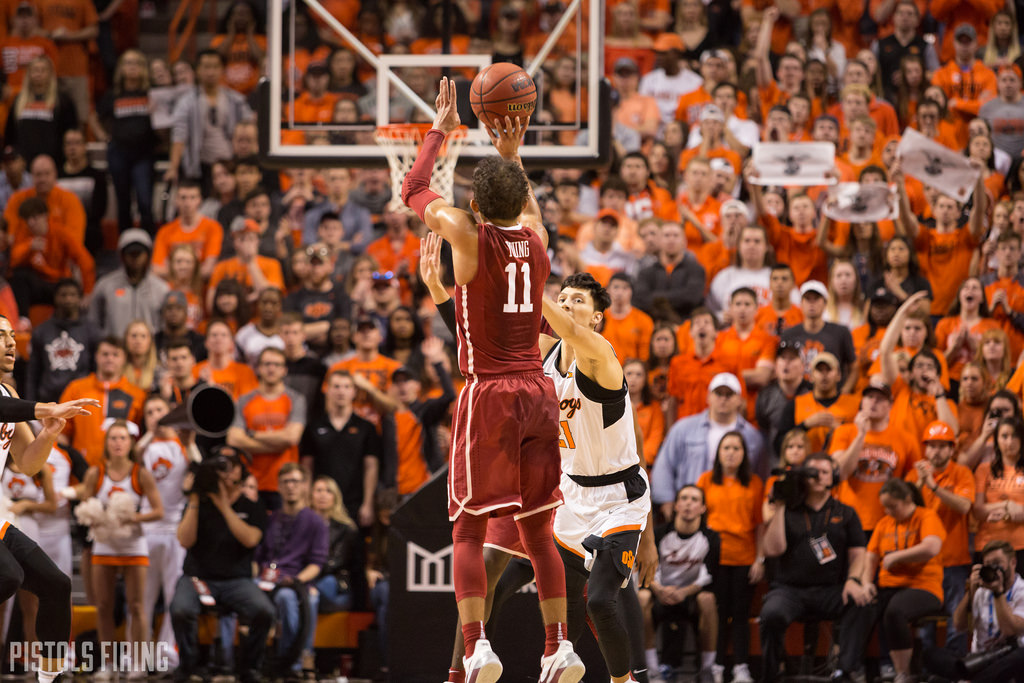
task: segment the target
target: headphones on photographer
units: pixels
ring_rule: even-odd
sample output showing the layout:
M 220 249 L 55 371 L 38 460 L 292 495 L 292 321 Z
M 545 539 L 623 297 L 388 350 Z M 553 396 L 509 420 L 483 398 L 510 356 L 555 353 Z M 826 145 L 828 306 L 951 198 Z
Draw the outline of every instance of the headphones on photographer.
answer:
M 223 457 L 237 464 L 241 467 L 241 481 L 244 482 L 249 477 L 252 458 L 248 453 L 225 443 L 222 443 L 210 448 L 210 458 Z

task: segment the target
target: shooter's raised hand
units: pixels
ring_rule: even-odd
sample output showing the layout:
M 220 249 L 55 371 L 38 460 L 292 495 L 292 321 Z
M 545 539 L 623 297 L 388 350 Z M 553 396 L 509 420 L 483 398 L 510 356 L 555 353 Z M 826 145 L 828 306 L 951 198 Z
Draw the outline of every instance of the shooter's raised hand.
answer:
M 498 125 L 497 131 L 492 130 L 490 126 L 485 126 L 492 143 L 503 159 L 512 160 L 518 157 L 518 151 L 531 117 L 518 117 L 512 118 L 506 115 L 503 120 L 497 117 L 491 122 Z
M 439 88 L 439 93 L 435 101 L 436 115 L 433 124 L 433 128 L 441 131 L 446 135 L 459 127 L 461 123 L 457 109 L 457 95 L 455 82 L 450 80 L 446 77 L 442 77 Z

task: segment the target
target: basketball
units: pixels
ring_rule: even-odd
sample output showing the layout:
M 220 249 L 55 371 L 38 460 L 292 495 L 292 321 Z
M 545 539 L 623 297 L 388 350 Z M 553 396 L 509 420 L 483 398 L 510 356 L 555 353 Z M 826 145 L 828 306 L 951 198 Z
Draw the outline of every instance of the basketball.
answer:
M 532 78 L 521 68 L 512 63 L 494 63 L 480 71 L 472 83 L 470 93 L 470 101 L 473 112 L 487 127 L 496 128 L 495 120 L 500 121 L 507 115 L 513 119 L 517 116 L 525 117 L 533 115 L 536 103 L 536 87 Z

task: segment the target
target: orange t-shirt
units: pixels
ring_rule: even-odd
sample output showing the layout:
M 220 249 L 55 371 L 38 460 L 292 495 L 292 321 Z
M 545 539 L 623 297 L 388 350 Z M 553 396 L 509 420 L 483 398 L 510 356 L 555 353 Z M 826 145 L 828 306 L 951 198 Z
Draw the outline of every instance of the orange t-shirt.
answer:
M 962 323 L 959 317 L 948 316 L 941 319 L 935 327 L 936 349 L 947 349 L 948 340 L 957 334 L 962 327 Z M 950 377 L 958 381 L 965 364 L 973 360 L 973 353 L 965 345 L 961 345 L 949 366 Z M 1001 329 L 999 323 L 992 318 L 982 318 L 969 328 L 969 335 L 973 342 L 974 348 L 979 348 L 982 336 L 987 330 Z
M 210 367 L 210 375 L 209 382 L 222 387 L 237 400 L 243 395 L 255 390 L 258 386 L 258 381 L 254 372 L 248 365 L 234 361 L 230 362 L 224 369 L 214 369 L 208 360 L 198 363 L 193 370 L 193 379 L 199 379 L 201 373 L 205 368 Z
M 287 390 L 270 399 L 256 390 L 244 395 L 238 399 L 238 411 L 247 428 L 255 433 L 284 429 L 288 424 L 304 421 L 304 416 L 299 416 L 295 409 L 295 403 Z M 298 462 L 299 458 L 298 446 L 294 445 L 279 451 L 249 453 L 252 457 L 251 471 L 257 477 L 259 491 L 278 491 L 278 474 L 282 466 L 289 462 Z
M 941 352 L 938 348 L 932 348 L 931 350 L 939 361 L 940 369 L 940 381 L 945 389 L 948 391 L 950 387 L 950 376 L 945 354 Z M 876 353 L 868 373 L 869 377 L 880 374 L 881 370 L 881 363 L 879 355 Z M 893 353 L 906 353 L 910 359 L 922 349 L 902 346 L 898 346 Z
M 367 245 L 366 253 L 374 258 L 377 262 L 379 271 L 391 271 L 397 275 L 404 265 L 407 273 L 412 274 L 418 271 L 420 252 L 419 240 L 411 231 L 407 231 L 404 239 L 397 250 L 394 242 L 386 235 L 381 237 Z M 412 294 L 408 278 L 399 279 L 403 301 L 411 304 Z
M 602 336 L 610 342 L 620 363 L 624 363 L 628 359 L 633 358 L 646 361 L 649 354 L 649 343 L 654 330 L 653 320 L 645 312 L 633 307 L 627 315 L 620 319 L 613 316 L 610 308 L 605 311 L 604 326 L 601 332 Z
M 41 28 L 50 33 L 57 29 L 63 29 L 70 33 L 98 24 L 98 16 L 92 0 L 37 0 Z M 89 72 L 89 45 L 91 41 L 69 41 L 60 43 L 58 47 L 58 58 L 56 64 L 56 72 L 58 76 L 67 77 L 87 76 Z
M 902 377 L 898 377 L 892 385 L 893 401 L 890 413 L 890 419 L 912 433 L 916 439 L 921 439 L 928 424 L 939 419 L 936 407 L 936 399 L 932 396 L 915 391 L 906 383 Z M 954 416 L 957 417 L 957 405 L 948 397 L 949 407 Z
M 665 221 L 678 222 L 681 218 L 678 207 L 669 192 L 649 181 L 648 187 L 637 193 L 630 195 L 627 201 L 626 212 L 629 217 L 638 221 L 651 216 L 655 216 Z
M 936 536 L 945 541 L 946 531 L 938 514 L 933 510 L 917 506 L 912 516 L 906 523 L 897 522 L 893 517 L 886 515 L 880 520 L 871 536 L 867 551 L 876 555 L 881 559 L 887 554 L 918 545 L 928 536 Z M 897 588 L 906 587 L 927 591 L 936 596 L 941 602 L 944 598 L 942 586 L 943 574 L 942 553 L 922 563 L 900 563 L 887 570 L 879 563 L 878 587 L 883 588 Z
M 962 70 L 955 60 L 946 63 L 933 74 L 931 84 L 941 88 L 949 101 L 949 109 L 961 111 L 977 116 L 980 106 L 997 93 L 997 79 L 995 73 L 980 60 L 975 60 L 967 71 Z
M 835 489 L 835 497 L 856 510 L 865 530 L 871 531 L 885 514 L 879 499 L 879 493 L 884 483 L 893 477 L 903 478 L 908 470 L 920 457 L 919 444 L 910 433 L 891 420 L 883 431 L 869 431 L 865 438 L 856 468 L 852 475 L 838 484 Z M 853 423 L 839 426 L 834 432 L 829 452 L 832 456 L 848 447 L 856 437 L 857 428 Z
M 168 259 L 171 249 L 180 244 L 188 244 L 193 248 L 200 262 L 210 258 L 219 256 L 223 245 L 224 232 L 222 227 L 216 220 L 203 216 L 198 216 L 197 226 L 190 230 L 183 230 L 180 217 L 166 224 L 159 229 L 155 237 L 152 256 L 152 263 L 156 265 L 165 265 L 170 266 Z
M 709 242 L 688 247 L 695 255 L 698 261 L 705 268 L 705 295 L 710 289 L 711 283 L 716 275 L 733 263 L 735 255 L 735 249 L 731 249 L 725 246 L 721 240 L 713 242 Z
M 248 36 L 241 34 L 236 34 L 227 59 L 224 74 L 224 83 L 229 87 L 245 95 L 249 94 L 256 87 L 261 75 L 261 61 L 250 49 Z M 228 39 L 226 33 L 214 37 L 210 43 L 210 48 L 217 49 Z M 254 40 L 264 53 L 266 52 L 266 37 L 262 35 L 254 35 Z
M 975 472 L 976 495 L 984 494 L 985 503 L 998 503 L 1008 500 L 1024 506 L 1024 474 L 1018 471 L 1006 472 L 998 479 L 993 479 L 990 462 L 984 462 L 978 466 Z M 1006 521 L 990 522 L 982 520 L 975 537 L 975 548 L 979 549 L 992 540 L 1008 540 L 1016 550 L 1024 550 L 1024 525 L 1019 522 Z
M 60 403 L 83 398 L 92 398 L 100 401 L 101 408 L 91 410 L 89 414 L 67 421 L 63 432 L 69 440 L 71 446 L 79 451 L 91 466 L 98 466 L 103 460 L 105 432 L 103 428 L 107 419 L 125 419 L 141 427 L 142 405 L 147 395 L 122 376 L 115 382 L 101 382 L 95 373 L 85 377 L 74 380 L 67 385 L 60 398 Z
M 767 215 L 762 218 L 762 223 L 767 229 L 769 241 L 774 247 L 777 261 L 788 264 L 792 268 L 795 281 L 798 285 L 810 280 L 827 281 L 828 263 L 827 255 L 817 244 L 817 231 L 801 233 L 791 227 L 785 226 L 774 216 Z
M 826 407 L 815 399 L 813 392 L 807 392 L 794 397 L 794 423 L 800 425 L 818 413 L 825 412 L 832 414 L 840 425 L 852 423 L 854 418 L 859 410 L 860 397 L 852 394 L 840 395 L 830 406 Z M 807 436 L 810 443 L 810 452 L 816 452 L 824 450 L 833 431 L 824 425 L 807 429 Z
M 40 56 L 47 56 L 55 65 L 58 60 L 58 51 L 56 45 L 51 40 L 38 36 L 24 38 L 11 35 L 0 41 L 0 63 L 8 84 L 12 89 L 12 95 L 20 92 L 28 64 L 34 59 Z
M 743 487 L 735 477 L 723 477 L 723 484 L 716 484 L 712 482 L 713 471 L 706 471 L 699 478 L 696 485 L 704 491 L 707 510 L 707 526 L 719 533 L 721 540 L 720 564 L 727 566 L 751 566 L 756 558 L 756 532 L 762 521 L 763 483 L 758 475 L 751 475 L 750 483 Z
M 399 495 L 407 495 L 413 493 L 429 479 L 430 474 L 427 468 L 422 452 L 423 438 L 422 426 L 413 413 L 406 409 L 402 409 L 394 414 L 396 426 L 396 438 L 398 451 L 397 486 Z
M 717 335 L 714 355 L 722 365 L 738 377 L 742 377 L 742 371 L 765 365 L 774 365 L 776 347 L 778 343 L 777 338 L 758 327 L 754 326 L 746 338 L 741 338 L 734 326 L 722 331 Z M 757 391 L 746 388 L 747 417 L 750 422 L 754 420 Z
M 85 293 L 91 292 L 95 281 L 95 263 L 92 256 L 81 242 L 73 240 L 66 232 L 50 228 L 45 238 L 45 246 L 41 251 L 32 249 L 32 235 L 19 235 L 10 247 L 10 268 L 27 267 L 35 271 L 46 281 L 54 283 L 63 278 L 72 278 L 71 265 L 77 266 L 81 274 L 82 285 Z
M 326 376 L 338 370 L 345 370 L 352 374 L 362 374 L 382 392 L 387 392 L 392 382 L 392 373 L 402 365 L 399 361 L 377 353 L 371 361 L 362 361 L 356 356 L 340 361 L 331 366 Z M 370 399 L 363 390 L 359 390 L 354 404 L 356 413 L 365 419 L 372 421 L 379 429 L 380 417 Z
M 755 325 L 769 334 L 780 338 L 783 331 L 801 324 L 803 320 L 802 310 L 798 306 L 791 304 L 787 310 L 780 316 L 770 303 L 760 307 L 755 318 Z
M 1008 382 L 1006 388 L 1017 396 L 1020 401 L 1024 404 L 1024 364 L 1021 364 L 1016 370 Z
M 84 206 L 75 194 L 56 185 L 47 196 L 46 201 L 49 212 L 49 224 L 51 230 L 58 229 L 64 230 L 77 242 L 84 244 L 86 221 Z M 18 214 L 21 205 L 27 198 L 38 196 L 35 187 L 16 191 L 10 198 L 3 214 L 11 237 L 16 240 L 31 233 L 26 223 Z
M 643 440 L 643 456 L 648 467 L 653 465 L 665 435 L 666 429 L 664 413 L 659 402 L 652 401 L 648 404 L 635 404 L 637 424 L 641 432 Z
M 978 244 L 968 225 L 965 225 L 948 233 L 940 233 L 934 229 L 921 227 L 915 241 L 915 248 L 917 252 L 922 272 L 928 279 L 932 289 L 933 297 L 930 311 L 932 315 L 942 316 L 947 314 L 956 297 L 960 286 L 969 275 L 971 259 Z
M 968 514 L 960 514 L 948 506 L 928 487 L 924 486 L 920 488 L 926 507 L 937 513 L 946 532 L 946 538 L 939 556 L 943 567 L 967 565 L 971 564 L 971 554 L 968 545 Z M 942 471 L 933 474 L 937 487 L 945 489 L 958 496 L 964 497 L 973 502 L 975 498 L 975 476 L 967 467 L 951 461 Z M 905 479 L 910 483 L 916 483 L 919 479 L 917 470 L 913 468 Z
M 679 197 L 679 205 L 687 207 L 694 213 L 706 230 L 716 235 L 720 234 L 720 219 L 721 203 L 713 196 L 709 194 L 700 205 L 694 205 L 687 192 L 683 192 Z M 692 249 L 698 248 L 705 243 L 703 236 L 690 220 L 686 220 L 684 227 L 688 246 Z
M 998 290 L 1005 290 L 1010 308 L 1015 311 L 1024 311 L 1024 288 L 1016 278 L 1000 278 L 985 287 L 986 300 L 991 308 L 992 298 Z M 1011 346 L 1011 358 L 1016 360 L 1024 349 L 1024 334 L 1015 327 L 1003 307 L 999 306 L 992 314 L 993 319 L 997 321 L 1010 340 Z
M 668 371 L 667 390 L 677 401 L 676 419 L 699 413 L 707 407 L 707 388 L 711 380 L 716 374 L 729 371 L 729 367 L 718 360 L 717 349 L 704 359 L 698 359 L 692 351 L 682 352 L 673 357 Z
M 689 126 L 696 125 L 699 121 L 700 114 L 704 106 L 713 100 L 711 93 L 703 85 L 695 90 L 680 96 L 675 115 L 676 120 L 686 122 Z M 737 92 L 737 104 L 733 113 L 738 119 L 748 119 L 748 102 L 746 93 L 741 90 Z
M 208 285 L 208 289 L 216 289 L 217 284 L 223 279 L 234 279 L 238 281 L 248 290 L 253 290 L 253 282 L 247 266 L 240 261 L 238 257 L 233 257 L 218 263 L 213 270 Z M 280 263 L 275 259 L 257 255 L 256 261 L 261 272 L 267 280 L 269 285 L 285 291 L 284 279 Z

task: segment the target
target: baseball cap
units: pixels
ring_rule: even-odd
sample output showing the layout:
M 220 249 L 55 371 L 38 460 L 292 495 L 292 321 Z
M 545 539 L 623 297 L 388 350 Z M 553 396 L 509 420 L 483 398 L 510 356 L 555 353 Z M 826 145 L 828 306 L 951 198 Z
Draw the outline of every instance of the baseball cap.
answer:
M 881 395 L 888 400 L 892 402 L 892 396 L 891 389 L 888 385 L 880 384 L 878 385 L 870 384 L 862 390 L 862 397 L 873 392 Z
M 403 365 L 396 369 L 392 374 L 392 381 L 399 381 L 399 377 L 403 377 L 406 379 L 414 379 L 415 375 L 409 367 Z
M 954 39 L 958 41 L 964 38 L 970 40 L 974 40 L 978 37 L 975 29 L 970 23 L 961 23 L 955 28 L 954 35 Z
M 720 108 L 713 104 L 708 104 L 703 107 L 698 121 L 714 120 L 720 122 L 724 122 L 724 116 Z
M 260 230 L 259 224 L 254 220 L 246 218 L 240 216 L 233 220 L 231 224 L 231 231 L 232 235 L 250 232 L 258 234 Z
M 724 216 L 729 213 L 741 213 L 748 217 L 749 217 L 749 212 L 745 204 L 741 201 L 737 199 L 731 199 L 722 204 L 719 215 Z
M 146 231 L 136 228 L 132 228 L 123 232 L 118 239 L 118 250 L 122 251 L 131 246 L 136 245 L 140 245 L 151 251 L 153 246 L 153 242 L 151 237 Z
M 741 386 L 737 377 L 731 373 L 717 373 L 712 379 L 708 387 L 708 391 L 712 392 L 719 388 L 725 387 L 737 394 L 742 394 Z
M 187 298 L 183 292 L 176 290 L 171 290 L 166 295 L 162 303 L 162 309 L 170 305 L 176 305 L 187 309 Z
M 361 330 L 365 328 L 371 327 L 375 329 L 377 328 L 376 323 L 372 317 L 368 316 L 361 316 L 356 319 L 354 327 L 355 331 Z
M 889 303 L 897 306 L 900 302 L 898 297 L 886 287 L 881 286 L 874 289 L 871 294 L 870 299 L 871 302 L 885 303 Z
M 812 363 L 812 369 L 821 363 L 824 363 L 829 366 L 832 370 L 838 370 L 840 366 L 838 359 L 832 353 L 826 352 L 820 352 L 814 356 Z
M 800 294 L 801 298 L 805 296 L 810 292 L 816 293 L 827 300 L 828 296 L 828 291 L 826 286 L 822 282 L 815 280 L 809 280 L 800 287 Z
M 952 443 L 956 443 L 956 437 L 951 427 L 943 421 L 936 420 L 930 423 L 923 432 L 922 442 L 935 441 L 939 441 Z
M 627 57 L 618 58 L 614 64 L 613 72 L 618 73 L 628 72 L 631 73 L 639 73 L 639 67 L 634 59 Z
M 314 61 L 307 66 L 306 75 L 327 75 L 329 72 L 328 64 L 324 61 Z
M 798 355 L 802 352 L 803 348 L 802 342 L 798 340 L 781 340 L 777 346 L 775 355 L 780 356 L 785 353 L 794 353 Z
M 681 38 L 678 34 L 670 32 L 666 32 L 658 34 L 653 43 L 653 49 L 657 52 L 666 52 L 671 50 L 675 50 L 681 53 L 687 51 Z
M 620 223 L 620 218 L 619 214 L 615 210 L 606 208 L 599 211 L 596 216 L 596 221 L 600 221 L 603 219 L 609 219 L 617 225 L 621 224 Z
M 20 152 L 14 147 L 10 145 L 6 145 L 0 153 L 0 161 L 5 162 L 13 161 L 21 156 Z

